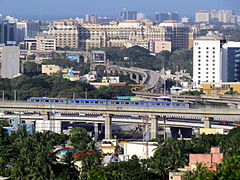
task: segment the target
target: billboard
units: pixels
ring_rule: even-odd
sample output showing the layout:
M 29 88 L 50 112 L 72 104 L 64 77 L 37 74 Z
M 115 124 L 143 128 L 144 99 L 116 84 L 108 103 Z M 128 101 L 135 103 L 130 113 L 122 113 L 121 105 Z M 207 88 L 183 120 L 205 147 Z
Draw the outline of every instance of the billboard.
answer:
M 77 75 L 81 75 L 80 71 L 70 71 L 68 74 L 72 76 Z

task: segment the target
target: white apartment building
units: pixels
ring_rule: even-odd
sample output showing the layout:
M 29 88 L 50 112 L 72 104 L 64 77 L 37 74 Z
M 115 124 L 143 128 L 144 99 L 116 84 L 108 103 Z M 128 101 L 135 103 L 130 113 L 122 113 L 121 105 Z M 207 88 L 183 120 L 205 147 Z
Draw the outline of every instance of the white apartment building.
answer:
M 225 78 L 226 80 L 226 74 L 222 73 L 227 70 L 226 69 L 226 63 L 225 61 L 227 60 L 222 58 L 222 46 L 226 41 L 225 39 L 217 37 L 200 37 L 194 40 L 193 49 L 193 82 L 195 83 L 195 87 L 200 87 L 201 83 L 206 82 L 222 82 Z
M 8 46 L 0 45 L 0 78 L 12 78 L 15 76 L 20 73 L 20 51 L 19 46 Z
M 33 38 L 25 38 L 24 42 L 25 44 L 25 48 L 29 50 L 47 51 L 55 51 L 56 49 L 56 42 L 55 37 L 47 35 L 40 35 Z

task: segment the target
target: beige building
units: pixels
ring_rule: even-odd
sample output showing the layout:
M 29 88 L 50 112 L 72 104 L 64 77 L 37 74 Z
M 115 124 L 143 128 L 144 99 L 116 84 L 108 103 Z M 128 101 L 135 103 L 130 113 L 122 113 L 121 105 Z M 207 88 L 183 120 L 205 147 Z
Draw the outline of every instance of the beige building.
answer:
M 44 73 L 50 75 L 57 73 L 61 71 L 61 67 L 60 66 L 52 65 L 42 65 L 42 73 Z
M 198 23 L 209 23 L 210 19 L 210 15 L 209 11 L 205 10 L 200 10 L 196 12 L 195 15 L 195 22 Z
M 53 23 L 49 26 L 48 35 L 54 36 L 56 40 L 56 47 L 63 48 L 67 47 L 74 48 L 78 48 L 79 46 L 79 26 L 76 20 L 66 19 L 64 20 L 59 20 L 53 21 Z
M 148 49 L 149 42 L 159 42 L 172 41 L 171 46 L 175 48 L 182 49 L 187 49 L 189 28 L 180 23 L 171 21 L 167 21 L 160 25 L 154 25 L 154 22 L 150 20 L 145 20 L 141 21 L 135 20 L 127 20 L 120 22 L 115 20 L 111 21 L 109 25 L 91 24 L 83 24 L 79 25 L 76 21 L 72 20 L 60 20 L 58 21 L 54 21 L 52 25 L 50 25 L 49 29 L 48 34 L 55 36 L 56 40 L 56 46 L 62 48 L 67 46 L 72 47 L 81 47 L 82 49 L 86 49 L 108 47 L 126 47 L 136 44 Z M 161 46 L 161 43 L 157 43 L 156 51 L 160 51 L 161 49 L 165 49 L 169 50 L 168 45 Z M 152 46 L 151 47 L 153 52 L 155 51 Z

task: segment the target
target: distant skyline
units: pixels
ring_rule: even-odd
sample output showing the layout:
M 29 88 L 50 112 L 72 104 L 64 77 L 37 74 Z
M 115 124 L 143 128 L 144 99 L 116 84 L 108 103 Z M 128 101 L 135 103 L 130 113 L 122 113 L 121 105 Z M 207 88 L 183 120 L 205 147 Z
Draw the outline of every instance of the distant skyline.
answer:
M 147 18 L 153 18 L 156 11 L 164 12 L 167 11 L 175 11 L 179 12 L 183 16 L 189 16 L 193 17 L 196 10 L 224 9 L 233 9 L 237 15 L 240 15 L 240 4 L 239 0 L 201 0 L 197 1 L 191 0 L 169 0 L 165 1 L 159 0 L 117 0 L 84 0 L 35 0 L 0 0 L 0 14 L 26 18 L 44 19 L 65 18 L 70 17 L 68 18 L 81 17 L 87 14 L 93 14 L 97 15 L 118 17 L 120 12 L 123 8 L 127 8 L 128 10 L 132 10 L 144 13 L 146 14 Z

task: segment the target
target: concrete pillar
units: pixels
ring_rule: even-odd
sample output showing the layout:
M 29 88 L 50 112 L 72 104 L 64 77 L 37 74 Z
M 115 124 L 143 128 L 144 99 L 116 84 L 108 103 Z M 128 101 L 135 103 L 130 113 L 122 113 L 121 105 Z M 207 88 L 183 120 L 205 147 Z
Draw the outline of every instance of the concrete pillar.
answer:
M 202 120 L 204 123 L 204 128 L 211 128 L 211 121 L 214 119 L 211 117 L 203 117 Z
M 157 138 L 158 134 L 158 123 L 157 116 L 150 116 L 151 124 L 151 139 L 153 139 Z
M 133 75 L 133 73 L 130 73 L 130 79 L 133 80 L 134 80 Z
M 112 129 L 111 124 L 112 126 L 112 115 L 110 114 L 104 114 L 103 116 L 105 120 L 105 139 L 111 139 L 112 137 Z
M 99 138 L 99 128 L 98 123 L 94 123 L 94 135 L 96 142 Z
M 136 74 L 136 81 L 138 85 L 140 82 L 140 75 L 138 74 Z
M 41 113 L 43 116 L 43 120 L 50 120 L 50 112 L 45 112 Z

